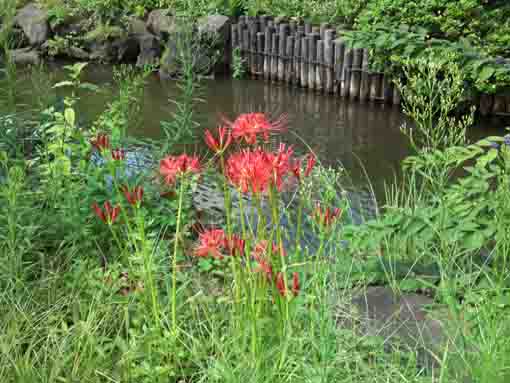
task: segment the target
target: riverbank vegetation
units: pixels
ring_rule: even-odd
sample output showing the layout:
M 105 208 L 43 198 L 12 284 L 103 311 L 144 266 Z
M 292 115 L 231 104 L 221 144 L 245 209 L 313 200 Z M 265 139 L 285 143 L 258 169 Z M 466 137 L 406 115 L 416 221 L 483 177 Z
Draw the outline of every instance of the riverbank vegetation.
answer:
M 182 92 L 175 114 L 162 125 L 161 141 L 131 139 L 127 127 L 144 123 L 137 118 L 147 73 L 120 66 L 114 74 L 119 93 L 95 122 L 85 125 L 80 117 L 79 97 L 93 97 L 98 87 L 81 80 L 86 64 L 69 65 L 66 81 L 33 86 L 64 92 L 62 102 L 40 98 L 36 110 L 18 104 L 17 70 L 8 57 L 0 75 L 3 109 L 0 119 L 0 382 L 375 382 L 507 382 L 510 377 L 510 177 L 510 140 L 507 135 L 469 143 L 465 136 L 473 121 L 473 111 L 458 115 L 465 96 L 465 72 L 455 61 L 401 61 L 406 81 L 398 84 L 403 100 L 403 111 L 414 125 L 404 125 L 401 132 L 409 138 L 412 154 L 403 162 L 402 176 L 389 183 L 376 217 L 355 222 L 345 185 L 348 177 L 341 168 L 324 168 L 312 151 L 302 158 L 278 138 L 283 129 L 292 129 L 285 116 L 273 117 L 254 112 L 218 122 L 220 128 L 199 126 L 195 110 L 200 82 L 190 69 L 180 81 Z M 207 183 L 212 197 L 219 201 L 220 220 L 213 220 L 196 204 L 195 191 Z M 364 307 L 377 290 L 380 305 L 405 311 L 405 317 L 394 311 L 378 320 L 376 310 Z

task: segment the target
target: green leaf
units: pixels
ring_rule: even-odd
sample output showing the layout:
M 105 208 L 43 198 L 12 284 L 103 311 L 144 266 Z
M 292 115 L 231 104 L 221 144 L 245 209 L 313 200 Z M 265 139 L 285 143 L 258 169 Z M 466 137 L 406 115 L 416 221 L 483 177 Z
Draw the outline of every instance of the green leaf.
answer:
M 493 67 L 487 66 L 485 66 L 481 71 L 478 77 L 479 81 L 485 82 L 486 81 L 493 75 L 495 71 Z
M 64 115 L 65 121 L 66 121 L 68 125 L 73 126 L 75 125 L 75 112 L 73 109 L 69 108 L 67 108 L 66 110 L 65 108 Z
M 69 81 L 63 81 L 58 83 L 54 85 L 53 86 L 54 89 L 68 86 L 73 86 L 73 82 Z

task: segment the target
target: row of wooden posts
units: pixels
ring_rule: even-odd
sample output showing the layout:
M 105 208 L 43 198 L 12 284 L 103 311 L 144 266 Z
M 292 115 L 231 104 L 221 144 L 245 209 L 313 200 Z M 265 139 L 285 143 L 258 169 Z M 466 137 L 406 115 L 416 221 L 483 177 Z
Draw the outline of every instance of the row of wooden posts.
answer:
M 268 16 L 249 17 L 241 16 L 237 23 L 231 25 L 231 35 L 232 51 L 238 51 L 250 74 L 268 81 L 276 81 L 356 100 L 363 102 L 367 100 L 399 105 L 401 98 L 397 88 L 385 73 L 369 71 L 369 53 L 367 49 L 350 49 L 339 31 L 326 22 L 319 26 Z M 478 105 L 481 115 L 497 115 L 510 116 L 510 96 L 500 96 L 481 95 Z
M 264 16 L 253 17 L 241 16 L 236 24 L 231 25 L 231 39 L 233 52 L 238 51 L 250 74 L 271 81 L 279 81 L 325 93 L 329 93 L 363 102 L 368 100 L 396 104 L 400 104 L 400 95 L 390 78 L 383 73 L 369 71 L 369 55 L 367 49 L 351 49 L 332 26 L 326 22 L 317 27 L 309 23 L 302 23 Z

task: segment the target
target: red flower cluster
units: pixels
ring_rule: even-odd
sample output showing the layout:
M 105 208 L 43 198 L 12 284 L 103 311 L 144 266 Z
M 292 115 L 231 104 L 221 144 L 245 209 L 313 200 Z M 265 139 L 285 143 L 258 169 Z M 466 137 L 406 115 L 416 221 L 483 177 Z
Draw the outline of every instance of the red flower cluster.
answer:
M 110 146 L 109 139 L 107 135 L 103 134 L 98 134 L 96 138 L 92 140 L 91 139 L 91 143 L 97 150 L 102 151 L 108 149 Z
M 218 138 L 214 137 L 212 133 L 207 129 L 205 131 L 205 141 L 208 147 L 214 152 L 218 154 L 223 152 L 227 149 L 230 144 L 232 140 L 232 135 L 229 129 L 225 127 L 218 127 L 217 132 L 218 130 Z
M 125 159 L 125 152 L 121 149 L 115 149 L 111 151 L 111 155 L 113 160 L 120 161 Z
M 316 162 L 316 158 L 314 154 L 310 153 L 307 157 L 307 162 L 306 167 L 304 173 L 304 177 L 308 177 L 311 173 L 314 167 Z M 292 170 L 297 179 L 300 180 L 302 179 L 302 175 L 301 170 L 302 165 L 301 160 L 296 160 L 292 169 Z
M 169 156 L 165 158 L 160 161 L 160 173 L 164 178 L 165 182 L 170 185 L 174 184 L 178 176 L 181 176 L 188 173 L 199 173 L 201 168 L 199 158 L 195 156 L 190 156 L 183 154 L 179 156 Z
M 120 205 L 113 207 L 109 201 L 105 201 L 103 207 L 104 205 L 104 210 L 95 202 L 93 203 L 92 208 L 99 219 L 105 223 L 109 224 L 113 224 L 116 220 L 120 212 Z
M 245 113 L 247 114 L 242 114 L 233 122 L 226 121 L 232 130 L 232 135 L 234 139 L 239 142 L 243 140 L 249 145 L 253 145 L 257 143 L 257 137 L 262 135 L 264 141 L 268 142 L 271 132 L 280 132 L 284 130 L 288 119 L 283 115 L 275 121 L 270 121 L 264 113 Z
M 281 272 L 277 274 L 276 281 L 276 286 L 281 296 L 283 297 L 287 296 L 288 291 L 287 290 L 284 279 L 283 275 Z M 294 296 L 295 296 L 299 295 L 300 289 L 299 273 L 295 272 L 293 274 L 293 278 L 291 290 Z
M 135 206 L 142 202 L 144 191 L 143 187 L 139 186 L 135 187 L 132 192 L 131 192 L 127 186 L 122 186 L 122 190 L 126 199 L 128 203 L 134 206 Z
M 331 226 L 334 222 L 336 220 L 341 216 L 342 212 L 341 208 L 334 208 L 332 211 L 328 206 L 324 211 L 322 208 L 320 203 L 317 203 L 315 211 L 313 215 L 317 223 L 321 226 L 326 228 Z
M 252 150 L 246 149 L 238 153 L 233 154 L 227 161 L 226 168 L 226 176 L 232 184 L 240 189 L 244 193 L 250 191 L 254 193 L 258 193 L 267 191 L 270 185 L 274 185 L 278 191 L 282 190 L 285 178 L 292 170 L 292 159 L 293 151 L 291 147 L 287 148 L 285 144 L 281 144 L 279 150 L 275 153 L 267 152 L 260 148 Z
M 199 234 L 199 244 L 195 249 L 195 255 L 198 257 L 206 257 L 211 256 L 216 259 L 223 259 L 226 252 L 232 256 L 239 255 L 244 255 L 245 241 L 235 234 L 229 238 L 222 229 L 210 229 Z

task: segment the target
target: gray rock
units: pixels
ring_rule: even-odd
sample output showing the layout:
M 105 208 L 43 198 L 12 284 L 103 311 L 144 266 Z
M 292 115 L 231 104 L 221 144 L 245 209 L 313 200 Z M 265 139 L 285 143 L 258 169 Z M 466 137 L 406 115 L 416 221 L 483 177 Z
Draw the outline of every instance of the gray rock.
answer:
M 31 47 L 26 47 L 28 48 L 23 48 L 9 51 L 11 58 L 15 64 L 20 65 L 35 65 L 39 64 L 41 60 L 39 52 Z
M 230 36 L 231 22 L 229 17 L 217 14 L 203 17 L 198 20 L 198 30 L 200 35 L 205 35 L 205 39 L 210 45 L 209 49 L 212 51 L 209 55 L 210 59 L 214 55 L 216 59 L 212 71 L 217 74 L 227 72 L 230 66 L 231 50 Z
M 22 28 L 29 41 L 32 46 L 38 46 L 44 43 L 49 37 L 50 30 L 48 22 L 48 12 L 35 4 L 28 4 L 18 12 L 15 18 L 15 23 Z
M 138 42 L 139 46 L 139 54 L 137 58 L 136 65 L 138 67 L 143 67 L 147 65 L 156 65 L 159 61 L 161 54 L 161 45 L 159 40 L 154 36 L 148 33 L 137 37 Z
M 158 9 L 160 10 L 155 10 L 149 13 L 147 23 L 147 27 L 150 32 L 156 35 L 161 38 L 165 39 L 171 34 L 177 31 L 176 18 L 172 16 L 170 10 L 166 9 Z
M 352 301 L 354 312 L 354 320 L 342 320 L 341 324 L 350 327 L 354 327 L 365 336 L 374 336 L 383 337 L 385 346 L 389 350 L 396 349 L 412 351 L 417 351 L 419 365 L 432 369 L 438 367 L 438 362 L 434 355 L 440 355 L 440 351 L 446 340 L 444 324 L 436 317 L 430 314 L 426 308 L 434 303 L 432 299 L 422 295 L 414 294 L 408 294 L 396 295 L 389 287 L 369 287 L 365 292 L 354 297 Z
M 90 59 L 105 62 L 134 62 L 137 58 L 140 50 L 138 42 L 133 36 L 128 36 L 124 37 L 121 37 L 104 41 L 98 41 L 90 43 Z
M 68 56 L 72 58 L 75 58 L 81 60 L 86 60 L 90 59 L 90 56 L 88 52 L 83 49 L 79 47 L 74 46 L 70 46 L 68 50 Z

